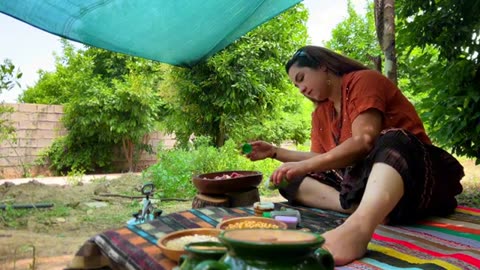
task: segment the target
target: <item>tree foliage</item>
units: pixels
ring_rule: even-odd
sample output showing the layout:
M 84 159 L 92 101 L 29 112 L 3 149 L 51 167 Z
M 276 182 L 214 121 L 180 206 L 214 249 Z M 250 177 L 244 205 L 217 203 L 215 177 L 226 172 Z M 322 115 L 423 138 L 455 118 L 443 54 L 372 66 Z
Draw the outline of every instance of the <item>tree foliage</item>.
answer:
M 158 118 L 158 112 L 162 102 L 154 91 L 155 87 L 149 79 L 140 74 L 130 74 L 122 81 L 114 80 L 112 87 L 98 85 L 97 88 L 92 88 L 79 96 L 75 96 L 65 107 L 65 116 L 62 121 L 69 131 L 68 136 L 77 139 L 73 142 L 77 145 L 85 139 L 85 144 L 97 147 L 121 145 L 125 157 L 128 162 L 130 171 L 134 170 L 135 156 L 147 148 L 148 134 L 154 130 L 154 125 Z M 91 160 L 95 162 L 95 152 L 93 156 Z
M 79 50 L 77 51 L 73 45 L 62 38 L 62 45 L 63 55 L 55 55 L 55 70 L 50 72 L 39 70 L 39 79 L 35 85 L 26 89 L 20 96 L 19 101 L 27 103 L 49 104 L 62 105 L 68 103 L 76 92 L 81 93 L 85 92 L 94 87 L 99 82 L 99 78 L 93 73 L 94 65 L 92 58 L 83 56 L 83 51 Z
M 326 47 L 357 60 L 372 68 L 376 68 L 375 64 L 371 59 L 382 54 L 376 35 L 374 12 L 373 11 L 373 2 L 368 1 L 368 8 L 364 17 L 356 11 L 351 1 L 349 0 L 347 6 L 348 15 L 346 19 L 339 23 L 332 31 L 332 38 L 326 42 Z
M 18 81 L 22 76 L 23 75 L 21 71 L 17 68 L 15 66 L 11 61 L 10 59 L 4 59 L 2 64 L 0 64 L 0 95 L 5 89 L 6 91 L 10 90 L 16 85 L 20 86 L 18 82 Z
M 42 73 L 38 83 L 23 93 L 22 100 L 26 102 L 54 104 L 64 104 L 64 110 L 63 123 L 68 132 L 66 137 L 58 139 L 45 154 L 51 163 L 51 168 L 55 171 L 64 173 L 73 170 L 90 172 L 100 170 L 109 170 L 116 148 L 122 149 L 130 170 L 134 169 L 136 158 L 145 150 L 151 150 L 147 144 L 148 134 L 154 130 L 155 123 L 158 119 L 162 101 L 157 93 L 158 85 L 161 79 L 158 69 L 160 64 L 147 60 L 115 53 L 96 48 L 88 48 L 84 50 L 75 50 L 72 45 L 64 40 L 64 54 L 60 57 L 56 57 L 56 72 Z
M 477 157 L 477 164 L 480 160 L 480 65 L 479 61 L 480 43 L 480 1 L 476 0 L 468 1 L 447 0 L 443 1 L 415 1 L 397 0 L 398 28 L 398 51 L 402 60 L 408 86 L 417 96 L 419 100 L 417 106 L 429 127 L 429 131 L 436 142 L 453 150 L 456 154 L 469 157 Z
M 198 136 L 207 136 L 213 138 L 215 146 L 221 146 L 228 137 L 238 141 L 260 138 L 276 142 L 291 139 L 302 142 L 308 137 L 309 124 L 303 116 L 305 105 L 303 99 L 287 80 L 283 66 L 294 51 L 306 43 L 307 34 L 305 23 L 308 15 L 302 4 L 296 6 L 252 31 L 217 54 L 191 69 L 172 68 L 166 81 L 162 88 L 162 95 L 171 104 L 166 126 L 169 131 L 174 132 L 179 141 L 185 143 L 192 133 Z
M 3 63 L 0 66 L 0 94 L 4 91 L 8 91 L 12 89 L 16 85 L 20 86 L 18 81 L 22 76 L 21 71 L 8 59 L 4 59 Z M 15 139 L 15 128 L 12 123 L 9 119 L 9 115 L 13 112 L 13 108 L 5 106 L 3 102 L 0 105 L 0 143 L 6 140 Z

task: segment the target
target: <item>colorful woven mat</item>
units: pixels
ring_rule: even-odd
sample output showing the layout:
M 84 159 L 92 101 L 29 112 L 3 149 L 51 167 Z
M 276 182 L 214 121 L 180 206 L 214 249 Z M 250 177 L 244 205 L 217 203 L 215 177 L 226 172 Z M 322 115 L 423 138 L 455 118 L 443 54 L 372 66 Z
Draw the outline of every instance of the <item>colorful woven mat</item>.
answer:
M 424 220 L 413 226 L 380 226 L 376 231 L 369 245 L 367 255 L 362 259 L 337 269 L 480 269 L 480 210 L 464 207 L 459 207 L 454 214 L 446 218 L 433 218 Z M 160 237 L 171 232 L 188 228 L 215 227 L 222 218 L 228 216 L 236 217 L 253 215 L 253 210 L 249 208 L 230 208 L 211 207 L 199 209 L 193 209 L 164 216 L 154 221 L 140 225 L 129 226 L 101 233 L 93 237 L 84 244 L 77 253 L 67 269 L 156 269 L 160 270 L 173 268 L 176 264 L 164 256 L 156 243 Z M 295 207 L 281 203 L 276 203 L 276 209 L 283 207 L 295 208 L 301 212 L 302 226 L 319 233 L 335 228 L 343 222 L 347 216 L 335 212 L 303 207 Z

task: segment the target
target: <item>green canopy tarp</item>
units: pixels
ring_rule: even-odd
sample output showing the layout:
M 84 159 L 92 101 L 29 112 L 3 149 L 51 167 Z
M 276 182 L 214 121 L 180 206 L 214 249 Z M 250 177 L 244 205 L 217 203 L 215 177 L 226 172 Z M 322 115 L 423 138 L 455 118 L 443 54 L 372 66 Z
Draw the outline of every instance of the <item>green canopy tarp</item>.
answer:
M 0 12 L 4 13 L 39 28 L 56 35 L 85 44 L 127 54 L 185 67 L 192 66 L 219 51 L 254 28 L 272 18 L 301 1 L 302 0 L 0 0 Z

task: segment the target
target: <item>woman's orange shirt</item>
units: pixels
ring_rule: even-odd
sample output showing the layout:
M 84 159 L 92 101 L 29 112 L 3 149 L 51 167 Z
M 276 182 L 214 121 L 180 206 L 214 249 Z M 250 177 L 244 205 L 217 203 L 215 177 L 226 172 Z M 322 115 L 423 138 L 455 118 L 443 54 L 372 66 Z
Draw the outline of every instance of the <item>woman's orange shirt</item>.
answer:
M 345 74 L 342 79 L 342 106 L 341 117 L 335 117 L 335 111 L 333 102 L 327 101 L 318 104 L 312 115 L 311 146 L 311 151 L 319 153 L 323 153 L 332 149 L 352 136 L 352 123 L 358 115 L 369 109 L 376 109 L 383 114 L 382 129 L 399 128 L 408 130 L 424 143 L 431 144 L 431 142 L 425 131 L 423 124 L 413 106 L 397 87 L 387 78 L 377 71 L 371 70 L 362 70 Z

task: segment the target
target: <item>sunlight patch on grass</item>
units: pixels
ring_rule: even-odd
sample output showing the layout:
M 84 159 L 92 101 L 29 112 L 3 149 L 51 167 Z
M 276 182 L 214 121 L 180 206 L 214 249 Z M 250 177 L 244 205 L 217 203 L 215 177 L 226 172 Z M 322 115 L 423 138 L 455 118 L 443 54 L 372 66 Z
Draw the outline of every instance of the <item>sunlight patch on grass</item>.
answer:
M 470 179 L 465 179 L 461 181 L 463 187 L 463 191 L 459 196 L 458 194 L 457 198 L 459 205 L 462 205 L 475 208 L 480 208 L 480 178 L 472 178 Z

